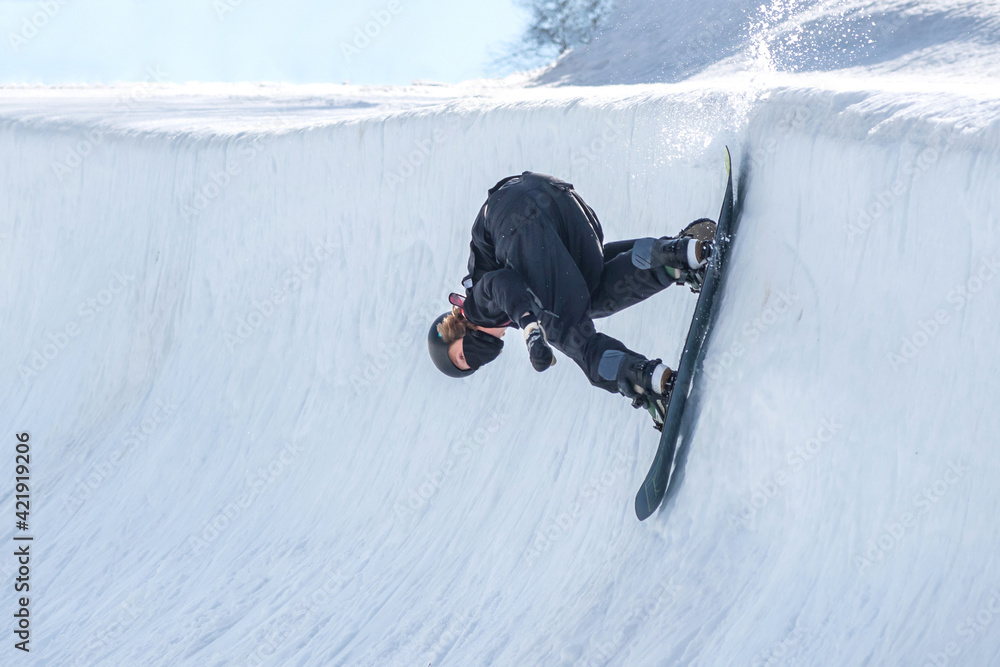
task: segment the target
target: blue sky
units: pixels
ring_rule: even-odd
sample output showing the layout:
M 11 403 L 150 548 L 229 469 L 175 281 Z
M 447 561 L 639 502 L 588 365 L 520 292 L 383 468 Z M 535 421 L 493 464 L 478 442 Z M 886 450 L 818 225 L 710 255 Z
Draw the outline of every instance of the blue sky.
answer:
M 407 84 L 416 79 L 453 82 L 497 73 L 489 67 L 495 56 L 523 31 L 527 15 L 509 0 L 293 0 L 37 0 L 0 0 L 0 82 L 54 83 L 146 80 L 149 71 L 162 72 L 169 81 L 271 81 L 379 84 Z

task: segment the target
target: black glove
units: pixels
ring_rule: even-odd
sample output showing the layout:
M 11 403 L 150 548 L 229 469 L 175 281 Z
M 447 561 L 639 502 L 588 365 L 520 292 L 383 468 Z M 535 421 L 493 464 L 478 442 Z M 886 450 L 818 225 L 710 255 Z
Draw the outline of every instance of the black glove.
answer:
M 533 317 L 528 318 L 522 318 L 523 333 L 528 348 L 530 361 L 536 371 L 541 372 L 547 369 L 557 362 L 547 341 L 544 330 L 539 322 Z

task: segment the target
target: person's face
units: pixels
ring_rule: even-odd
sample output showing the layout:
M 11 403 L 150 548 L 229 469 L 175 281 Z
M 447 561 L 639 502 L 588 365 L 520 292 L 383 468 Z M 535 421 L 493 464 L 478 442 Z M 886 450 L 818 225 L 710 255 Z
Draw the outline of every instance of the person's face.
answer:
M 449 347 L 449 357 L 453 364 L 461 370 L 470 370 L 470 366 L 466 361 L 464 355 L 464 337 L 453 341 Z M 473 326 L 472 328 L 502 339 L 507 331 L 506 327 L 489 328 Z
M 448 353 L 451 361 L 455 366 L 461 370 L 470 370 L 470 367 L 466 361 L 464 355 L 464 338 L 459 338 L 450 344 Z

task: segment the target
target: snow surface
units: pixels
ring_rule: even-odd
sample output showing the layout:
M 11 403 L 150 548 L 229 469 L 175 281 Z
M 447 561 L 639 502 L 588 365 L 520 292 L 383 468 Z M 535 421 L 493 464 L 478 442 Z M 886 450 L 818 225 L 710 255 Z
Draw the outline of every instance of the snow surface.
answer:
M 739 70 L 753 76 L 763 69 L 790 72 L 837 71 L 842 74 L 915 73 L 922 77 L 957 78 L 979 81 L 1000 78 L 1000 4 L 992 0 L 727 0 L 719 3 L 700 0 L 618 0 L 604 30 L 588 45 L 569 52 L 557 64 L 536 77 L 538 82 L 594 85 L 681 81 L 690 77 Z
M 89 88 L 4 88 L 0 94 L 0 245 L 3 432 L 32 432 L 32 652 L 19 662 L 52 665 L 990 665 L 1000 663 L 1000 527 L 996 332 L 1000 326 L 1000 93 L 974 82 L 770 72 L 751 83 L 742 75 L 642 86 L 514 88 L 494 82 L 382 89 L 341 86 L 128 86 Z M 722 146 L 748 178 L 729 284 L 684 430 L 691 444 L 679 494 L 645 523 L 636 522 L 631 502 L 657 447 L 648 419 L 621 398 L 593 389 L 566 358 L 542 375 L 533 372 L 515 332 L 501 360 L 466 381 L 444 379 L 425 358 L 426 327 L 464 274 L 469 228 L 490 184 L 528 168 L 569 179 L 600 215 L 609 239 L 671 233 L 698 216 L 717 214 L 723 186 Z M 599 325 L 641 352 L 676 360 L 695 300 L 686 290 L 672 289 Z M 3 486 L 3 515 L 13 516 L 13 489 Z M 16 567 L 9 555 L 0 564 L 6 582 Z M 1 537 L 11 546 L 13 517 Z

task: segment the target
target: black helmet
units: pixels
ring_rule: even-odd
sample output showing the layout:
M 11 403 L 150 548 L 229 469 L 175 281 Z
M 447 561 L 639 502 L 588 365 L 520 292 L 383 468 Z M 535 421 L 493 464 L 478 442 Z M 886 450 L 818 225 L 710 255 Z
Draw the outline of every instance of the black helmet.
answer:
M 449 344 L 445 343 L 437 329 L 438 325 L 452 312 L 448 311 L 435 319 L 430 328 L 428 335 L 428 346 L 430 357 L 434 364 L 441 372 L 450 377 L 459 378 L 466 377 L 474 373 L 474 370 L 462 370 L 455 366 L 448 355 Z

